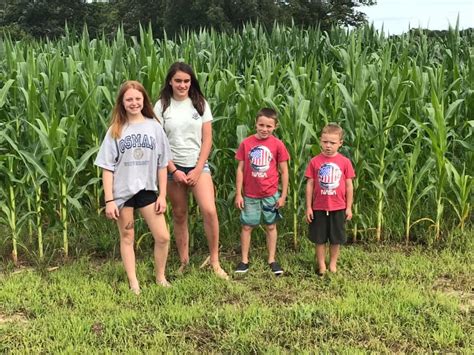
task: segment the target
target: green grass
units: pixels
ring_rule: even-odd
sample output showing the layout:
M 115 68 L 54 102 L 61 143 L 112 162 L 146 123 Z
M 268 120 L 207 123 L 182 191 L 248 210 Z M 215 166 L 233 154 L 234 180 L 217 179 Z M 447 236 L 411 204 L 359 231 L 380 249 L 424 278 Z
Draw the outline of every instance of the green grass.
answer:
M 142 294 L 137 297 L 128 290 L 120 260 L 99 261 L 83 258 L 61 266 L 53 271 L 29 269 L 8 269 L 0 275 L 0 352 L 21 353 L 27 352 L 42 353 L 60 352 L 89 353 L 125 352 L 130 353 L 155 352 L 216 352 L 220 353 L 279 352 L 443 352 L 470 353 L 473 348 L 472 306 L 474 299 L 472 288 L 473 281 L 472 248 L 467 248 L 465 252 L 425 250 L 421 247 L 403 248 L 387 245 L 349 245 L 342 250 L 338 274 L 322 277 L 315 276 L 313 269 L 313 251 L 310 245 L 304 244 L 299 253 L 281 251 L 279 260 L 287 273 L 275 279 L 266 266 L 264 248 L 255 247 L 250 272 L 242 277 L 234 277 L 228 282 L 217 279 L 209 271 L 197 268 L 205 255 L 195 253 L 190 271 L 181 277 L 175 274 L 178 264 L 173 251 L 168 267 L 172 288 L 161 288 L 153 284 L 153 265 L 150 257 L 142 255 L 138 268 L 139 277 L 142 281 Z M 230 271 L 238 260 L 238 255 L 223 255 L 223 266 Z

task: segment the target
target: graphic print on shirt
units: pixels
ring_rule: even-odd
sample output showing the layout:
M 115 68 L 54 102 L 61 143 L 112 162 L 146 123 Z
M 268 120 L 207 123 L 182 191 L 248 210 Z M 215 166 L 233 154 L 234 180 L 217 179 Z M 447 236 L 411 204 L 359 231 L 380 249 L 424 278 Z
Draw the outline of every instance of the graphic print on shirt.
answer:
M 336 195 L 336 190 L 339 186 L 341 177 L 342 176 L 342 172 L 338 165 L 334 163 L 324 163 L 320 168 L 318 174 L 318 178 L 319 184 L 321 188 L 321 195 Z
M 149 165 L 149 161 L 140 161 L 145 155 L 144 149 L 148 149 L 153 150 L 156 148 L 156 139 L 146 134 L 132 134 L 126 136 L 119 141 L 119 148 L 121 155 L 127 150 L 132 149 L 131 156 L 136 160 L 132 161 L 127 161 L 123 163 L 126 166 Z
M 197 111 L 198 110 L 194 110 L 193 115 L 192 113 L 192 118 L 195 120 L 201 119 L 201 117 Z
M 272 154 L 268 147 L 260 145 L 251 149 L 249 153 L 250 164 L 252 171 L 252 176 L 260 178 L 267 177 L 266 171 L 270 168 L 270 163 L 273 158 Z

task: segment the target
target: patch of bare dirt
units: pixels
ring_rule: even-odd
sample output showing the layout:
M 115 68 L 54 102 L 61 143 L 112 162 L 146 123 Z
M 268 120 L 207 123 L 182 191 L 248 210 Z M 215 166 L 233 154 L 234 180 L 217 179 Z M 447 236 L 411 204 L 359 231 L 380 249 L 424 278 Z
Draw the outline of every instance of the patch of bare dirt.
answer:
M 28 322 L 28 320 L 24 314 L 22 313 L 15 313 L 11 315 L 7 315 L 2 313 L 0 313 L 0 326 L 9 323 L 15 323 L 24 324 Z
M 100 336 L 103 334 L 104 330 L 104 325 L 102 323 L 98 322 L 97 322 L 92 325 L 91 330 L 95 335 Z
M 439 291 L 449 296 L 454 297 L 460 300 L 460 307 L 462 312 L 469 314 L 474 308 L 474 289 L 471 285 L 470 289 L 462 289 L 451 279 L 445 276 L 435 281 L 434 286 L 433 284 L 434 289 Z
M 185 331 L 184 336 L 187 342 L 194 344 L 196 348 L 204 352 L 208 352 L 208 347 L 217 342 L 219 336 L 210 329 L 203 327 L 188 327 Z

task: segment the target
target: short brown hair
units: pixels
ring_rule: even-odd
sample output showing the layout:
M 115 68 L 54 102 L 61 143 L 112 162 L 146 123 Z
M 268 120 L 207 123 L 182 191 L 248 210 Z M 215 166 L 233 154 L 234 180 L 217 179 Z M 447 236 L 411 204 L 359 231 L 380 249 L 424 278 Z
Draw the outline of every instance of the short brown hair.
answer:
M 344 131 L 337 123 L 331 122 L 324 127 L 323 128 L 321 132 L 321 135 L 326 133 L 327 134 L 339 134 L 341 140 L 343 140 L 344 136 Z
M 278 117 L 277 113 L 274 109 L 265 107 L 266 108 L 261 108 L 258 112 L 256 116 L 256 120 L 258 120 L 259 117 L 264 116 L 272 119 L 275 121 L 275 125 L 278 124 Z

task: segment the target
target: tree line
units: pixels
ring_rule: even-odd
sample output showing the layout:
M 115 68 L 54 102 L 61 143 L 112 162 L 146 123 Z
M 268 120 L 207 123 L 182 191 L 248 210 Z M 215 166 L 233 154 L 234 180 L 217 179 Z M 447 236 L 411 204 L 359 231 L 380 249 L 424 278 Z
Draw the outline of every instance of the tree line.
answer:
M 155 36 L 162 38 L 165 33 L 169 36 L 173 36 L 183 29 L 213 28 L 219 31 L 228 31 L 239 28 L 245 23 L 258 22 L 269 29 L 275 22 L 283 24 L 292 24 L 304 26 L 318 26 L 325 31 L 334 26 L 351 26 L 356 27 L 366 22 L 366 15 L 359 10 L 359 6 L 376 4 L 375 0 L 352 1 L 348 0 L 143 0 L 139 1 L 123 0 L 111 0 L 107 2 L 89 2 L 82 0 L 0 0 L 0 29 L 6 30 L 16 39 L 29 38 L 57 38 L 65 33 L 65 23 L 70 28 L 81 30 L 86 23 L 90 37 L 111 36 L 117 31 L 118 25 L 122 23 L 125 34 L 132 36 L 138 35 L 139 29 L 138 23 L 151 26 Z

